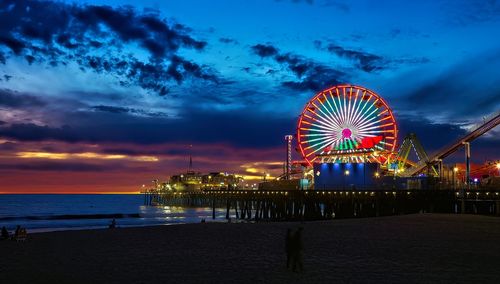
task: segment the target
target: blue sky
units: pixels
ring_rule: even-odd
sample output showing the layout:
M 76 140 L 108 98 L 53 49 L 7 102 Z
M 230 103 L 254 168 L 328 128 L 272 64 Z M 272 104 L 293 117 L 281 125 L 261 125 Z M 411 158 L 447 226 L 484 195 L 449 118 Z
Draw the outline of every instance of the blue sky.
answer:
M 33 161 L 16 158 L 20 152 L 85 153 L 159 157 L 155 164 L 137 165 L 137 161 L 122 165 L 124 172 L 142 172 L 134 182 L 152 175 L 172 174 L 186 157 L 186 145 L 196 144 L 199 170 L 246 171 L 245 163 L 276 163 L 282 156 L 283 135 L 295 132 L 296 119 L 307 100 L 320 90 L 338 83 L 352 83 L 370 88 L 385 98 L 394 111 L 401 130 L 400 137 L 415 131 L 430 153 L 466 132 L 468 128 L 500 107 L 500 50 L 500 3 L 496 1 L 359 1 L 322 0 L 300 1 L 59 1 L 1 1 L 0 8 L 0 150 L 4 158 L 0 162 L 3 174 L 70 169 L 77 173 L 93 169 L 67 166 L 75 155 L 63 161 L 35 159 L 38 167 L 25 167 Z M 475 142 L 477 162 L 498 158 L 499 135 L 497 130 Z M 225 152 L 246 154 L 244 160 Z M 81 163 L 95 166 L 96 162 L 89 158 Z

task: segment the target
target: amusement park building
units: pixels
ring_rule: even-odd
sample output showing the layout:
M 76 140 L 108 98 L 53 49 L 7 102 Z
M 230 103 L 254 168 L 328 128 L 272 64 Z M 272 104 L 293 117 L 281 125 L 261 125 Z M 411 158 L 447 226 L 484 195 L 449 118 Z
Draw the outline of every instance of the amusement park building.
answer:
M 207 174 L 203 174 L 199 172 L 189 171 L 183 174 L 171 176 L 169 182 L 171 188 L 177 191 L 189 191 L 212 190 L 230 190 L 244 187 L 243 182 L 243 178 L 237 175 L 219 172 L 215 172 Z

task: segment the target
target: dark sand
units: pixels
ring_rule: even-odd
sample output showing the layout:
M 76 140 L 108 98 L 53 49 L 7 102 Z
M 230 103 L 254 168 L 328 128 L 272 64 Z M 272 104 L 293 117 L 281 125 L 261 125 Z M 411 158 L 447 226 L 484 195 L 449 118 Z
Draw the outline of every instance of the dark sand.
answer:
M 26 242 L 0 241 L 0 283 L 235 283 L 331 283 L 335 282 L 368 283 L 428 283 L 432 282 L 461 283 L 500 283 L 500 217 L 425 214 L 414 215 L 304 223 L 304 254 L 305 272 L 298 274 L 285 269 L 284 241 L 286 229 L 290 227 L 299 227 L 299 223 L 222 224 L 212 223 L 105 230 L 73 231 L 32 234 Z

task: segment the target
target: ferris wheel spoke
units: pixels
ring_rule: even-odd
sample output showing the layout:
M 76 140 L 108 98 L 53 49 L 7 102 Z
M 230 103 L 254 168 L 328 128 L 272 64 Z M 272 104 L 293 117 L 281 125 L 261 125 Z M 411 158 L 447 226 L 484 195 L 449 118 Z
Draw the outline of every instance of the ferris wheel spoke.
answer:
M 352 86 L 348 91 L 348 101 L 346 105 L 347 109 L 346 116 L 346 124 L 348 125 L 350 123 L 351 109 L 352 90 Z M 344 99 L 345 101 L 345 96 Z
M 365 109 L 356 119 L 353 123 L 357 125 L 357 124 L 361 124 L 363 120 L 369 118 L 372 114 L 378 110 L 377 108 L 373 108 L 375 105 L 374 101 L 373 103 L 370 103 L 368 108 Z
M 353 120 L 354 125 L 360 116 L 364 114 L 364 111 L 367 106 L 368 104 L 369 106 L 369 102 L 372 97 L 371 93 L 370 95 L 366 101 L 364 101 L 363 107 L 361 109 Z
M 326 102 L 326 104 L 323 103 L 323 104 L 325 107 L 325 109 L 329 115 L 332 120 L 335 121 L 336 125 L 340 128 L 340 121 L 339 121 L 337 116 L 334 115 L 335 112 L 329 100 L 325 94 L 323 93 L 322 95 L 324 99 Z
M 362 125 L 366 123 L 367 121 L 371 121 L 372 120 L 378 118 L 375 114 L 378 110 L 379 109 L 375 108 L 372 110 L 371 111 L 371 106 L 367 111 L 367 113 L 361 118 L 357 120 L 356 125 Z
M 340 119 L 341 123 L 342 126 L 345 122 L 344 117 L 345 119 L 341 97 L 341 94 L 340 94 L 338 89 L 336 89 L 336 94 L 337 94 L 336 98 L 336 102 L 335 104 L 338 106 Z M 335 102 L 335 98 L 334 97 L 334 102 Z
M 328 130 L 329 132 L 333 132 L 338 131 L 338 128 L 336 126 L 330 125 L 324 123 L 318 124 L 312 121 L 311 126 L 318 128 L 325 129 L 323 130 Z M 320 122 L 319 120 L 318 122 Z
M 339 104 L 337 104 L 337 101 L 331 91 L 329 91 L 330 96 L 334 105 L 335 109 L 334 113 L 336 113 L 338 118 L 339 123 L 341 126 L 343 122 L 342 117 L 342 109 L 339 100 Z M 336 91 L 336 97 L 339 98 L 340 96 L 340 95 L 337 88 Z
M 368 130 L 370 131 L 366 131 L 360 132 L 363 134 L 372 134 L 389 133 L 394 133 L 394 130 Z
M 321 150 L 327 145 L 332 142 L 333 142 L 333 139 L 330 139 L 322 143 L 317 143 L 306 148 L 304 149 L 307 150 L 312 149 L 312 151 L 308 154 L 305 156 L 309 156 L 315 153 L 316 153 Z M 316 146 L 321 145 L 318 147 Z
M 356 118 L 359 114 L 359 107 L 363 101 L 362 99 L 365 95 L 366 94 L 366 90 L 361 94 L 361 98 L 358 103 L 356 107 L 355 105 L 354 111 L 353 118 L 352 116 L 351 123 L 356 119 Z M 356 95 L 356 101 L 358 97 Z M 359 90 L 358 91 L 359 93 Z M 355 104 L 356 106 L 356 103 Z
M 345 125 L 347 118 L 347 112 L 346 105 L 347 107 L 346 98 L 346 90 L 345 86 L 342 90 L 343 96 L 343 105 L 342 103 L 343 109 L 343 122 Z
M 310 137 L 325 136 L 330 136 L 333 134 L 327 133 L 311 133 L 309 134 L 302 134 L 299 136 L 304 137 Z
M 359 129 L 363 129 L 367 127 L 375 124 L 380 123 L 386 120 L 392 118 L 390 117 L 389 116 L 375 121 L 372 121 L 378 118 L 377 116 L 373 116 L 373 117 L 365 121 L 366 122 L 362 125 L 364 126 L 359 127 Z
M 326 123 L 332 126 L 332 127 L 335 126 L 336 128 L 340 128 L 340 126 L 335 121 L 331 119 L 332 118 L 321 109 L 323 108 L 318 107 L 313 101 L 312 103 L 316 108 L 319 111 L 324 115 L 322 116 L 316 114 L 318 118 L 320 118 Z M 323 103 L 322 106 L 324 106 Z
M 335 126 L 334 126 L 316 118 L 314 118 L 305 114 L 303 115 L 312 121 L 309 121 L 311 125 L 322 128 L 332 131 L 334 131 L 336 130 Z M 320 124 L 318 124 L 314 122 L 318 122 Z
M 362 129 L 363 131 L 366 130 L 370 130 L 383 128 L 385 127 L 395 125 L 392 123 L 393 122 L 381 125 L 374 126 L 368 127 L 366 127 Z
M 327 136 L 329 137 L 322 137 L 311 139 L 306 142 L 310 142 L 308 143 L 312 142 L 315 142 L 320 140 L 324 140 L 332 138 L 335 138 L 331 136 Z
M 352 107 L 350 107 L 350 114 L 348 119 L 348 123 L 351 124 L 352 124 L 353 118 L 356 113 L 356 105 L 358 101 L 359 91 L 360 91 L 359 88 L 356 92 L 353 104 L 352 103 Z M 351 96 L 352 94 L 352 88 L 351 90 Z M 351 97 L 352 99 L 352 96 Z
M 307 128 L 303 127 L 299 129 L 302 130 L 307 131 L 311 132 L 311 131 L 315 132 L 319 132 L 329 134 L 333 133 L 329 130 L 320 129 L 314 128 Z
M 330 108 L 331 112 L 330 110 L 331 115 L 337 123 L 339 126 L 340 129 L 341 121 L 341 120 L 338 109 L 332 94 L 331 95 L 331 90 L 330 93 L 330 97 L 331 97 L 334 104 L 334 107 L 332 105 L 330 102 L 330 101 L 325 94 L 323 95 L 326 100 L 327 103 Z M 333 108 L 335 107 L 335 109 Z

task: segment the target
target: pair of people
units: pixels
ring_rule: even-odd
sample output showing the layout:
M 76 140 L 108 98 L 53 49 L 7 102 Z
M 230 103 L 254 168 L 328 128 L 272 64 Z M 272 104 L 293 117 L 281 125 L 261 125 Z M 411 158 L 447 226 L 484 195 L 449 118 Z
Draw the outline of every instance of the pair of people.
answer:
M 303 228 L 299 227 L 296 232 L 292 232 L 292 229 L 288 229 L 285 242 L 285 246 L 287 257 L 287 270 L 291 267 L 294 272 L 303 272 L 303 242 L 302 238 Z
M 27 237 L 27 232 L 25 228 L 22 228 L 19 224 L 16 228 L 14 235 L 12 238 L 13 239 L 19 241 L 24 241 Z M 10 239 L 11 237 L 9 232 L 4 225 L 1 230 L 1 239 Z

